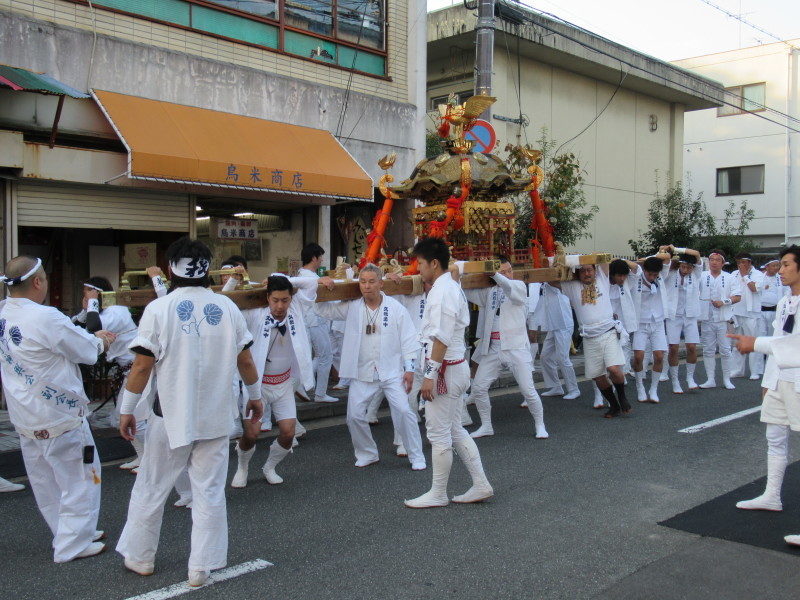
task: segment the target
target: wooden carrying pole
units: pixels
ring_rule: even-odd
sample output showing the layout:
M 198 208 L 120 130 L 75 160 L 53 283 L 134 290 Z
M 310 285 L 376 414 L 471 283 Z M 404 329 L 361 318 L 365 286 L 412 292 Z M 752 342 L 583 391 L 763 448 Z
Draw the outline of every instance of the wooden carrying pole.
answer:
M 464 264 L 464 272 L 460 277 L 462 289 L 476 289 L 489 287 L 495 284 L 490 275 L 500 269 L 497 260 L 468 262 Z M 102 305 L 106 307 L 114 305 L 121 305 L 131 307 L 143 307 L 156 298 L 153 288 L 138 290 L 124 290 L 102 293 Z M 317 302 L 357 299 L 361 297 L 358 281 L 337 281 L 334 289 L 330 290 L 322 285 L 318 285 Z M 266 287 L 254 287 L 251 289 L 226 292 L 219 292 L 229 297 L 241 310 L 267 306 Z M 514 270 L 514 279 L 529 283 L 539 283 L 563 280 L 563 268 L 523 268 Z M 392 280 L 384 280 L 383 291 L 388 295 L 409 295 L 422 288 L 420 275 L 402 277 L 399 284 Z M 608 263 L 611 259 L 609 254 L 597 254 L 593 255 L 579 255 L 576 263 L 582 265 Z

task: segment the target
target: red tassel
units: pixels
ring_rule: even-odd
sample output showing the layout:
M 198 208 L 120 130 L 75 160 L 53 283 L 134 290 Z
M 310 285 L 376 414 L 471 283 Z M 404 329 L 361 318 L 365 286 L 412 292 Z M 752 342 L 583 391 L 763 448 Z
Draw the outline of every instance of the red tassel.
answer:
M 441 125 L 438 127 L 437 132 L 440 137 L 445 138 L 449 137 L 450 129 L 450 123 L 447 121 L 443 121 Z

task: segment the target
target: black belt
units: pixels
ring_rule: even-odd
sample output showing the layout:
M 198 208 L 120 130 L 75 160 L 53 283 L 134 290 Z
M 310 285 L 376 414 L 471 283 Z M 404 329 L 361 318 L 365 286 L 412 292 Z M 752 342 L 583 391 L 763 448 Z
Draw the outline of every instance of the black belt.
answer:
M 162 411 L 161 409 L 160 400 L 158 394 L 156 394 L 156 395 L 153 406 L 153 412 L 156 416 L 164 418 L 163 417 Z
M 775 312 L 776 310 L 776 306 L 768 306 L 762 305 L 761 307 L 761 311 L 764 312 Z

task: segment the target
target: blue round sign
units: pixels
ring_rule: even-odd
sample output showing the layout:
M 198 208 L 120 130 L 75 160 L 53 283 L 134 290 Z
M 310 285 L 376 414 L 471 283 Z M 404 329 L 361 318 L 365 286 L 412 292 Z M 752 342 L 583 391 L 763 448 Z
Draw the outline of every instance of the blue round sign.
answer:
M 466 140 L 474 141 L 473 149 L 485 154 L 491 153 L 494 149 L 497 140 L 495 131 L 491 124 L 484 120 L 476 120 L 472 128 L 465 135 Z

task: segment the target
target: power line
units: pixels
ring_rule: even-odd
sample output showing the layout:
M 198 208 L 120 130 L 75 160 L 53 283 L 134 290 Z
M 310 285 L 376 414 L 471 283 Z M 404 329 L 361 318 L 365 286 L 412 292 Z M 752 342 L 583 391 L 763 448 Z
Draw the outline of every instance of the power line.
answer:
M 721 12 L 727 16 L 736 20 L 737 20 L 743 24 L 789 46 L 791 48 L 796 49 L 796 47 L 789 42 L 774 34 L 756 25 L 742 17 L 741 15 L 732 13 L 729 11 L 707 0 L 701 0 L 699 1 Z
M 546 25 L 526 17 L 525 19 L 530 25 L 541 28 L 575 43 L 587 49 L 617 61 L 632 68 L 663 80 L 676 87 L 682 88 L 692 93 L 708 100 L 730 106 L 744 113 L 750 114 L 795 133 L 800 133 L 800 129 L 796 129 L 786 124 L 775 121 L 766 116 L 745 108 L 743 103 L 735 104 L 726 100 L 720 100 L 690 86 L 670 79 L 661 74 L 655 73 L 643 67 L 623 59 L 609 52 L 595 47 L 585 42 Z M 539 14 L 553 19 L 585 32 L 595 35 L 587 30 L 549 13 L 536 9 L 517 0 L 513 0 L 519 4 Z M 798 120 L 773 109 L 768 110 L 786 118 Z

